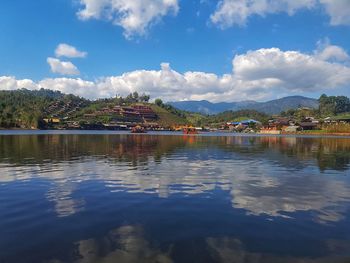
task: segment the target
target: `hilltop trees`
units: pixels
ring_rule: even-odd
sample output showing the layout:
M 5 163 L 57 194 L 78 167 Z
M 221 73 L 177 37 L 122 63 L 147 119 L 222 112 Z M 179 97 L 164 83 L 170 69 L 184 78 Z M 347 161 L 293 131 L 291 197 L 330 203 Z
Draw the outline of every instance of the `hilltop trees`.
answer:
M 23 89 L 14 91 L 0 91 L 0 127 L 5 128 L 37 128 L 44 127 L 43 122 L 45 118 L 57 118 L 63 122 L 78 119 L 85 114 L 93 115 L 96 111 L 100 111 L 105 108 L 111 109 L 118 105 L 131 105 L 137 103 L 148 103 L 151 96 L 144 94 L 141 95 L 136 92 L 131 93 L 125 97 L 117 96 L 113 98 L 106 98 L 92 101 L 72 95 L 67 95 L 57 91 L 45 90 L 32 91 Z M 214 115 L 206 115 L 184 111 L 164 102 L 159 98 L 154 101 L 154 105 L 150 105 L 159 111 L 175 115 L 179 119 L 191 122 L 197 126 L 202 126 L 246 119 L 255 119 L 263 123 L 267 123 L 270 117 L 267 115 L 254 110 L 227 111 Z M 302 121 L 305 117 L 312 116 L 320 118 L 350 112 L 350 99 L 345 96 L 328 96 L 324 94 L 319 98 L 319 109 L 313 109 L 301 107 L 281 112 L 281 116 L 292 117 L 297 120 Z
M 216 114 L 218 115 L 212 115 L 208 116 L 206 121 L 207 121 L 206 125 L 210 124 L 211 123 L 219 123 L 231 121 L 240 121 L 246 119 L 254 119 L 259 121 L 263 123 L 267 123 L 270 117 L 270 116 L 264 113 L 259 112 L 255 110 L 239 110 L 237 111 L 226 111 L 222 113 Z
M 323 115 L 335 115 L 341 113 L 349 112 L 350 110 L 350 100 L 348 97 L 344 96 L 328 96 L 324 94 L 322 94 L 319 99 L 319 110 L 322 116 Z
M 161 107 L 163 105 L 163 101 L 161 99 L 157 98 L 155 101 L 155 103 L 156 105 Z
M 150 99 L 150 96 L 145 94 L 139 95 L 138 92 L 135 92 L 131 93 L 124 98 L 120 96 L 117 95 L 115 99 L 116 104 L 120 105 L 124 104 L 141 103 L 148 103 Z
M 46 91 L 42 90 L 33 92 L 26 90 L 20 90 L 16 91 L 0 91 L 0 126 L 5 128 L 20 127 L 30 128 L 33 127 L 38 127 L 39 120 L 41 116 L 43 109 L 47 106 L 49 101 L 51 101 L 51 97 L 45 97 Z
M 57 104 L 70 105 L 77 104 L 80 102 L 86 102 L 86 100 L 73 95 L 66 95 L 58 91 L 47 90 L 43 89 L 33 91 L 24 89 L 9 91 L 0 91 L 0 127 L 7 128 L 40 128 L 42 125 L 42 118 L 52 115 L 49 112 L 52 105 L 56 103 Z

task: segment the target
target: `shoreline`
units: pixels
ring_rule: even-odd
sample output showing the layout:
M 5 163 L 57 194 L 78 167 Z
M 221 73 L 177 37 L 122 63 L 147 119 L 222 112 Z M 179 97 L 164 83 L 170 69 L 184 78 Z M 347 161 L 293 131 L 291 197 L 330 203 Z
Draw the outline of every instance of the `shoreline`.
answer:
M 179 136 L 197 136 L 201 137 L 220 136 L 230 137 L 228 136 L 241 137 L 291 137 L 330 138 L 350 138 L 350 133 L 328 133 L 306 132 L 273 134 L 255 133 L 237 133 L 225 131 L 205 132 L 200 132 L 197 134 L 184 134 L 179 131 L 149 131 L 146 133 L 138 134 L 132 133 L 128 130 L 62 130 L 51 130 L 29 129 L 0 129 L 0 136 L 23 135 L 95 135 L 119 135 L 117 134 L 126 135 L 138 135 L 136 136 L 145 135 L 156 135 Z
M 302 132 L 298 132 L 300 133 L 281 133 L 281 135 L 299 135 L 308 136 L 306 135 L 315 136 L 334 136 L 349 137 L 350 135 L 350 133 L 326 133 L 310 132 L 306 132 L 308 133 Z

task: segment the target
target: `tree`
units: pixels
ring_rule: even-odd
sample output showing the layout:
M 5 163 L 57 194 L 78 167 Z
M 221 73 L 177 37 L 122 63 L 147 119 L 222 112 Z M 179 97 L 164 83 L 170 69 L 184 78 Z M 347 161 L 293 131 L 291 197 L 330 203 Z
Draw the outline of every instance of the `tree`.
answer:
M 142 94 L 139 99 L 141 103 L 142 102 L 149 102 L 150 98 L 150 96 L 145 94 Z
M 155 100 L 155 103 L 156 105 L 161 107 L 162 105 L 163 107 L 163 101 L 162 100 L 158 98 L 158 99 Z
M 322 115 L 333 115 L 350 111 L 350 101 L 348 97 L 342 96 L 328 96 L 324 94 L 323 93 L 319 99 L 319 110 Z
M 135 102 L 138 102 L 139 98 L 139 96 L 138 92 L 134 91 L 136 92 L 133 92 L 132 96 Z
M 335 97 L 333 96 L 328 96 L 324 94 L 323 93 L 319 99 L 319 110 L 322 115 L 334 115 L 336 114 L 335 103 Z
M 336 113 L 342 113 L 350 111 L 350 101 L 348 97 L 344 96 L 337 96 L 335 102 L 335 109 Z

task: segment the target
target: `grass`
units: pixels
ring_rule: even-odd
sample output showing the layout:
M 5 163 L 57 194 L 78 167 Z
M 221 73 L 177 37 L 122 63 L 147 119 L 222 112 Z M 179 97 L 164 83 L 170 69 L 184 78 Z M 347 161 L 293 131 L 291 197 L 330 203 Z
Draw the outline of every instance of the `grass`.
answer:
M 326 134 L 329 132 L 326 130 L 305 130 L 300 133 L 307 134 Z
M 322 130 L 324 130 L 329 133 L 350 133 L 350 124 L 348 123 L 338 123 L 334 124 L 324 125 L 322 128 Z
M 333 134 L 350 133 L 350 124 L 346 123 L 338 123 L 336 124 L 327 124 L 323 125 L 322 129 L 318 130 L 309 130 L 303 131 L 300 133 L 305 134 Z
M 190 123 L 185 119 L 181 117 L 169 112 L 166 110 L 165 109 L 153 104 L 150 105 L 150 106 L 155 113 L 159 116 L 159 120 L 156 121 L 162 126 L 165 127 L 170 127 L 180 125 L 186 125 Z
M 206 125 L 206 123 L 205 123 L 207 119 L 207 117 L 201 114 L 197 113 L 190 113 L 186 114 L 186 117 L 187 121 L 196 126 L 200 126 L 204 124 Z
M 350 113 L 341 113 L 343 114 L 338 114 L 338 115 L 333 117 L 332 119 L 338 120 L 341 119 L 350 119 Z

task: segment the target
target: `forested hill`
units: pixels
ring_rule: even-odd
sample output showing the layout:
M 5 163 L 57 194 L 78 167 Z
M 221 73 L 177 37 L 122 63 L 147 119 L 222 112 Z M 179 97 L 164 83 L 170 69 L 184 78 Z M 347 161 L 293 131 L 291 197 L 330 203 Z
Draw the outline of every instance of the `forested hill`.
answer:
M 36 128 L 40 125 L 40 121 L 43 117 L 62 114 L 66 111 L 70 111 L 79 107 L 87 105 L 89 101 L 73 95 L 67 95 L 58 91 L 46 90 L 44 89 L 32 91 L 24 89 L 11 91 L 0 91 L 0 127 L 5 128 L 10 128 L 14 127 L 21 128 Z
M 164 104 L 159 98 L 155 104 L 149 102 L 150 97 L 144 94 L 140 95 L 136 92 L 132 93 L 125 97 L 117 97 L 92 101 L 77 96 L 64 94 L 58 91 L 46 90 L 44 89 L 33 91 L 23 89 L 12 91 L 0 91 L 0 128 L 20 128 L 24 129 L 39 128 L 53 128 L 47 126 L 48 119 L 51 124 L 53 119 L 57 119 L 63 128 L 66 122 L 88 123 L 92 124 L 101 123 L 108 124 L 116 119 L 127 122 L 140 122 L 131 118 L 122 118 L 118 114 L 114 114 L 113 107 L 120 106 L 127 107 L 136 104 L 143 104 L 149 106 L 158 118 L 153 120 L 163 126 L 169 126 L 187 124 L 187 121 L 183 111 L 178 110 L 170 105 Z M 108 113 L 104 114 L 105 110 Z
M 248 101 L 236 102 L 226 102 L 212 103 L 208 101 L 190 101 L 170 102 L 170 104 L 179 109 L 188 111 L 192 112 L 196 112 L 204 114 L 216 114 L 227 111 L 235 111 L 245 109 L 254 110 L 268 114 L 279 114 L 280 112 L 301 107 L 318 108 L 318 100 L 301 96 L 291 96 L 269 101 L 265 102 Z
M 308 116 L 312 116 L 320 118 L 350 113 L 350 99 L 344 96 L 329 96 L 323 95 L 317 100 L 301 97 L 289 97 L 264 103 L 245 102 L 250 105 L 248 109 L 234 110 L 230 110 L 214 115 L 209 115 L 197 113 L 193 113 L 179 109 L 169 104 L 164 104 L 160 99 L 156 99 L 154 103 L 149 102 L 150 96 L 144 94 L 140 95 L 136 92 L 132 93 L 125 97 L 117 97 L 92 101 L 77 96 L 64 94 L 58 91 L 44 90 L 44 89 L 33 91 L 23 89 L 12 91 L 0 91 L 0 128 L 20 128 L 24 129 L 37 128 L 67 128 L 67 123 L 79 123 L 79 125 L 90 124 L 108 124 L 117 122 L 130 123 L 157 123 L 163 127 L 170 127 L 190 124 L 198 126 L 204 126 L 223 123 L 229 121 L 236 121 L 242 119 L 252 118 L 265 123 L 270 118 L 272 113 L 276 112 L 275 109 L 284 110 L 280 115 L 291 117 L 302 115 L 302 110 L 308 110 Z M 136 111 L 140 115 L 136 119 L 132 117 L 132 111 L 140 105 L 142 107 L 146 106 L 146 112 Z M 50 126 L 46 124 L 53 124 L 53 119 L 57 120 L 59 127 Z M 316 109 L 306 109 L 303 107 L 314 108 Z M 122 109 L 122 114 L 118 109 Z M 152 117 L 148 119 L 147 115 Z

